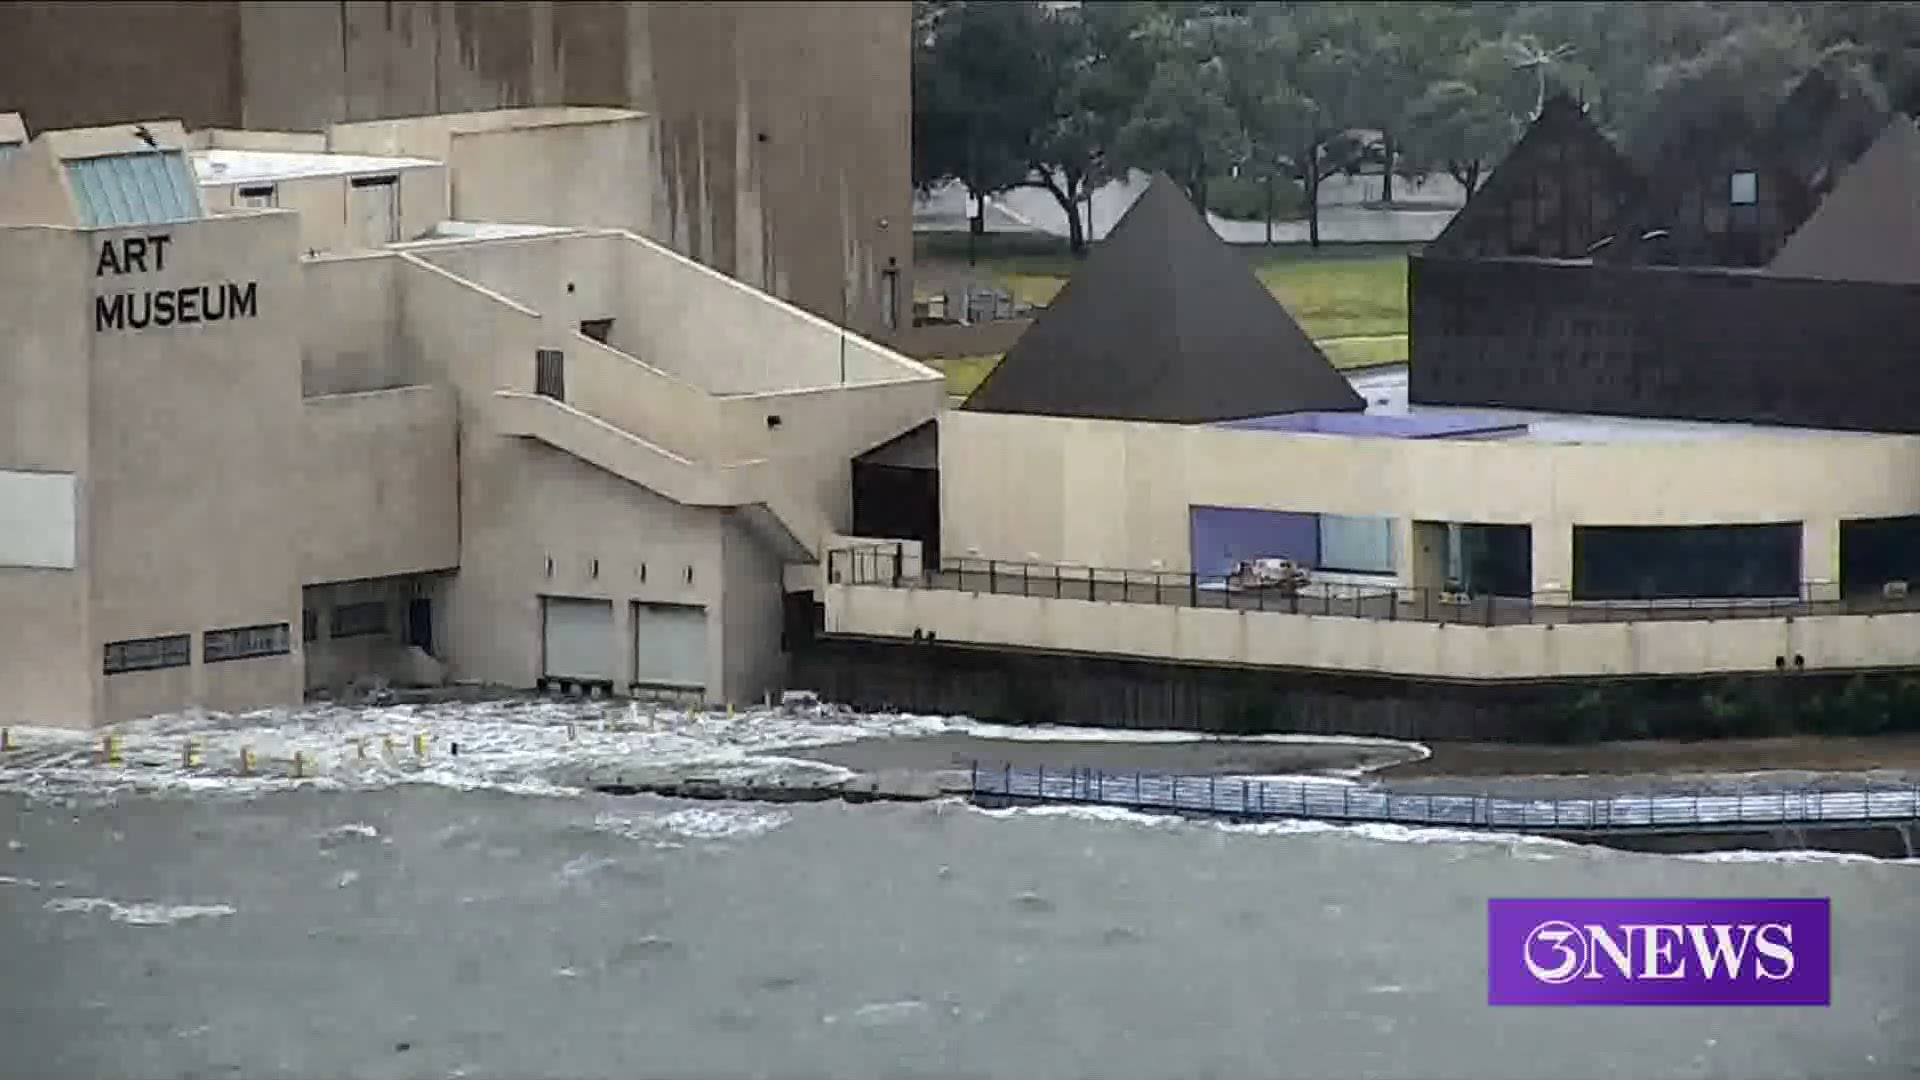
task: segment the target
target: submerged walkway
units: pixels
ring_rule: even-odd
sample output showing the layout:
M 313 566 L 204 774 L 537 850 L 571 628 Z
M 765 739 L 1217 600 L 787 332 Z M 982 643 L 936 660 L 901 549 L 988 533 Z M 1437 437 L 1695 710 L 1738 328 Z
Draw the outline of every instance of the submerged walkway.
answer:
M 1267 780 L 1222 776 L 1034 768 L 975 764 L 970 772 L 970 790 L 976 799 L 1103 805 L 1142 810 L 1199 813 L 1244 818 L 1303 819 L 1563 833 L 1668 830 L 1693 831 L 1860 824 L 1898 824 L 1920 821 L 1920 784 L 1864 785 L 1846 788 L 1799 788 L 1733 793 L 1656 792 L 1553 799 L 1513 799 L 1471 794 L 1402 793 L 1376 787 L 1301 780 Z

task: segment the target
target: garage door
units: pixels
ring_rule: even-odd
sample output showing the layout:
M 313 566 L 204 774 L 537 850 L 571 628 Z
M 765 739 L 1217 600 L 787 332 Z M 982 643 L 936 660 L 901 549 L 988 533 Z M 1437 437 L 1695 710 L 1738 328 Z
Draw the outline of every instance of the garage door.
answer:
M 707 665 L 707 634 L 706 609 L 702 606 L 635 603 L 634 609 L 634 658 L 635 682 L 643 685 L 694 690 L 705 690 Z
M 610 682 L 615 680 L 615 645 L 612 601 L 549 597 L 543 599 L 544 653 L 544 673 L 547 677 Z

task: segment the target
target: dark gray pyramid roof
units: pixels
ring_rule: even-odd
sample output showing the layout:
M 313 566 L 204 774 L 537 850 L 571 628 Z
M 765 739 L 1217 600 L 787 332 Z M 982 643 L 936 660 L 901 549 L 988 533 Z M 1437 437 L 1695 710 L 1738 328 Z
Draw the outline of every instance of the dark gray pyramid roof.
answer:
M 1223 242 L 1168 177 L 1158 176 L 962 407 L 968 410 L 1179 423 L 1200 423 L 1293 412 L 1362 410 L 1365 403 L 1256 277 L 1244 257 Z
M 1899 117 L 1853 165 L 1842 173 L 1834 189 L 1766 267 L 1769 274 L 1789 277 L 1920 284 L 1920 132 L 1909 117 Z

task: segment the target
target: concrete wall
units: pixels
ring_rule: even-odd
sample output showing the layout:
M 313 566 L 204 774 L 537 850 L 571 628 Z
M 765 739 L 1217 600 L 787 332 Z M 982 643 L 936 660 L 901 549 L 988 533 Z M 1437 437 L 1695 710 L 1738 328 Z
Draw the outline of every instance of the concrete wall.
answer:
M 632 107 L 657 119 L 655 219 L 673 247 L 835 319 L 844 304 L 857 328 L 880 332 L 881 275 L 891 260 L 901 272 L 895 324 L 905 326 L 911 287 L 910 65 L 911 6 L 905 2 L 496 4 L 473 2 L 351 0 L 341 4 L 247 3 L 41 4 L 12 11 L 8 32 L 0 35 L 0 97 L 40 129 L 119 121 L 134 115 L 177 115 L 190 125 L 319 131 L 332 123 L 512 106 L 572 104 Z
M 302 584 L 355 580 L 457 568 L 459 561 L 459 514 L 453 394 L 441 387 L 420 386 L 305 399 L 298 447 L 301 466 L 301 526 L 298 533 Z
M 87 429 L 90 389 L 86 359 L 89 342 L 85 308 L 74 302 L 74 275 L 59 272 L 85 266 L 91 251 L 83 235 L 63 228 L 0 228 L 0 470 L 63 473 L 77 477 L 76 568 L 0 566 L 0 706 L 0 724 L 84 725 L 90 721 L 99 684 L 100 653 L 91 634 L 88 543 L 92 531 L 85 494 L 89 475 Z
M 1920 513 L 1920 438 L 1842 434 L 1580 444 L 1510 441 L 1372 439 L 960 412 L 941 416 L 943 546 L 947 555 L 1136 569 L 1189 570 L 1189 506 L 1198 505 L 1395 516 L 1401 580 L 1414 563 L 1412 520 L 1530 524 L 1535 592 L 1563 593 L 1571 583 L 1571 529 L 1577 525 L 1663 525 L 1805 521 L 1812 545 L 1803 566 L 1810 577 L 1836 570 L 1839 519 Z
M 411 385 L 430 381 L 408 339 L 401 334 L 400 274 L 403 268 L 399 258 L 384 253 L 302 259 L 301 271 L 306 281 L 303 304 L 301 370 L 304 395 L 341 394 Z
M 657 172 L 652 121 L 642 113 L 621 109 L 558 107 L 438 115 L 333 125 L 326 140 L 333 152 L 417 156 L 448 163 L 448 217 L 457 220 L 621 228 L 648 235 L 656 234 Z
M 1061 600 L 925 589 L 833 585 L 826 588 L 826 631 L 838 634 L 910 639 L 916 629 L 933 629 L 940 641 L 1206 664 L 1492 681 L 1611 676 L 1770 672 L 1803 656 L 1807 669 L 1902 668 L 1920 664 L 1920 614 L 1505 626 L 1489 627 L 1181 607 L 1157 604 Z
M 722 669 L 721 696 L 728 702 L 751 703 L 770 691 L 785 688 L 786 664 L 782 648 L 783 614 L 783 561 L 734 515 L 727 516 L 721 529 L 722 563 L 725 576 L 721 608 L 722 642 Z
M 310 254 L 351 252 L 365 249 L 349 207 L 352 175 L 397 175 L 400 207 L 400 233 L 403 240 L 419 237 L 447 218 L 447 169 L 439 164 L 374 170 L 363 173 L 274 180 L 262 179 L 200 186 L 207 209 L 218 213 L 239 207 L 239 189 L 270 184 L 275 188 L 275 207 L 295 211 L 300 215 L 300 249 Z
M 83 257 L 56 271 L 69 284 L 90 280 L 93 299 L 124 292 L 230 283 L 254 288 L 253 317 L 91 332 L 92 380 L 90 406 L 91 585 L 96 657 L 102 643 L 176 633 L 194 633 L 194 665 L 188 669 L 107 676 L 101 710 L 109 721 L 197 704 L 229 710 L 299 699 L 299 508 L 294 433 L 300 426 L 299 350 L 301 321 L 296 218 L 288 213 L 264 213 L 183 224 L 90 232 Z M 292 655 L 202 665 L 199 635 L 207 630 L 282 622 L 293 626 Z M 152 273 L 94 276 L 102 244 L 158 235 L 170 237 L 164 264 Z
M 61 164 L 49 143 L 44 140 L 36 140 L 8 157 L 0 166 L 0 224 L 41 225 L 74 225 L 79 218 L 67 189 Z

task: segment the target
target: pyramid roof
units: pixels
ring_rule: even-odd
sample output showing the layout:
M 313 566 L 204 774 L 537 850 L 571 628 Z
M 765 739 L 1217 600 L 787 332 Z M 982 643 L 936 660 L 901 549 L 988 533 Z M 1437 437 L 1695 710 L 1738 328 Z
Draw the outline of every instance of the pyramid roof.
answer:
M 1222 241 L 1172 180 L 1157 175 L 1105 240 L 1095 247 L 1068 283 L 963 404 L 968 410 L 1178 423 L 1200 423 L 1293 412 L 1362 410 L 1363 400 L 1254 274 L 1245 257 Z
M 1898 117 L 1866 152 L 1841 175 L 1835 187 L 1768 265 L 1767 273 L 1780 276 L 1910 284 L 1920 284 L 1920 132 L 1909 117 Z

